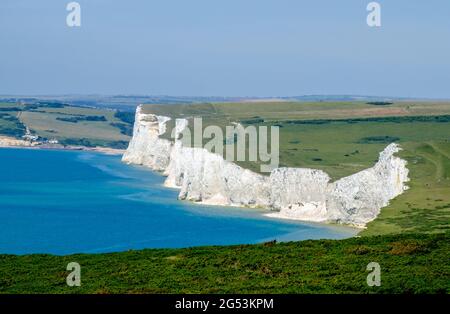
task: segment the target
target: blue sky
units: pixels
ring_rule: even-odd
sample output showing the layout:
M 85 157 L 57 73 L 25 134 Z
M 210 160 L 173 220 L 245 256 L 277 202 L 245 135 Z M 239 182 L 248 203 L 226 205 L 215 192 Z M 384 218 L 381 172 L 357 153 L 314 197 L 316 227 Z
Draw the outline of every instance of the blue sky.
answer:
M 82 12 L 80 29 L 66 27 L 66 5 L 70 0 L 0 0 L 0 94 L 131 94 L 191 96 L 286 96 L 310 94 L 357 94 L 387 96 L 450 98 L 450 0 L 425 1 L 415 0 L 378 1 L 382 7 L 382 28 L 368 28 L 366 21 L 366 6 L 370 0 L 309 0 L 79 0 Z

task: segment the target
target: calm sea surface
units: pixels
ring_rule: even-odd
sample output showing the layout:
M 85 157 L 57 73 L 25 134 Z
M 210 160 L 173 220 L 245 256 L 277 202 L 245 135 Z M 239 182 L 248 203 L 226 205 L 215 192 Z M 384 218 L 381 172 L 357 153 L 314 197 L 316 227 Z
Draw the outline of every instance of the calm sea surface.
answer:
M 262 216 L 263 211 L 198 205 L 177 200 L 178 191 L 162 187 L 164 178 L 142 167 L 126 165 L 120 162 L 120 157 L 89 152 L 18 149 L 0 149 L 0 253 L 22 254 L 35 253 L 69 254 L 74 253 L 91 253 L 121 251 L 132 249 L 256 243 L 276 239 L 281 241 L 324 238 L 345 238 L 356 234 L 354 229 L 272 219 Z

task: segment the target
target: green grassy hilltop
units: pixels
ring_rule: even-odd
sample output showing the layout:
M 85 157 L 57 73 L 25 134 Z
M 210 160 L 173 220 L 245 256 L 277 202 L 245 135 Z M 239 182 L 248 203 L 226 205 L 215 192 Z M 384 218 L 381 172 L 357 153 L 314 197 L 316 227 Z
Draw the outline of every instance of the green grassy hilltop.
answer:
M 19 138 L 23 136 L 28 128 L 33 135 L 38 135 L 42 140 L 57 139 L 61 144 L 68 145 L 99 146 L 118 148 L 126 148 L 132 132 L 132 122 L 123 121 L 117 111 L 84 107 L 77 107 L 64 104 L 51 102 L 47 103 L 46 102 L 33 104 L 0 103 L 0 135 L 4 135 Z
M 450 249 L 450 234 L 435 235 L 403 235 L 354 238 L 343 240 L 314 240 L 287 243 L 233 246 L 221 246 L 178 249 L 155 249 L 106 254 L 88 254 L 64 256 L 36 255 L 18 256 L 0 255 L 0 293 L 224 293 L 450 293 L 450 267 L 448 263 L 448 253 Z M 81 287 L 66 286 L 66 267 L 71 261 L 81 264 Z M 378 262 L 381 268 L 381 286 L 370 287 L 365 283 L 369 272 L 365 269 L 370 262 Z

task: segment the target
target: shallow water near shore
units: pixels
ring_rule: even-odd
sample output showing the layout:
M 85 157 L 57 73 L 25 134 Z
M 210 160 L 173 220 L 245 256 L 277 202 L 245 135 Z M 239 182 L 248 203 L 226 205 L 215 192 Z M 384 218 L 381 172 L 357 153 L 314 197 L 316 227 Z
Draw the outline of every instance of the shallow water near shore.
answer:
M 207 245 L 251 244 L 274 240 L 283 241 L 313 239 L 339 239 L 353 236 L 357 233 L 357 229 L 274 219 L 263 216 L 264 211 L 260 210 L 199 205 L 177 200 L 178 191 L 162 187 L 165 178 L 143 167 L 126 165 L 120 162 L 120 157 L 92 152 L 0 148 L 0 253 L 17 254 L 42 253 L 58 254 L 115 252 L 132 249 L 155 248 L 174 248 Z

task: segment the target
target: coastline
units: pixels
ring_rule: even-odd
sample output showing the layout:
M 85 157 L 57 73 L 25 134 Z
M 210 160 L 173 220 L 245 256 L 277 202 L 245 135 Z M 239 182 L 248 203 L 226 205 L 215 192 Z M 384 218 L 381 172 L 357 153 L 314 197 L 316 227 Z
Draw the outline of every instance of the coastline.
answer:
M 124 149 L 117 149 L 113 148 L 96 146 L 97 147 L 92 147 L 72 145 L 50 144 L 42 144 L 30 142 L 2 135 L 0 135 L 0 148 L 8 148 L 31 149 L 50 149 L 61 150 L 84 151 L 88 151 L 97 152 L 109 155 L 123 155 L 126 150 Z
M 176 201 L 188 204 L 194 208 L 198 208 L 201 211 L 206 208 L 214 208 L 215 212 L 223 211 L 223 215 L 229 217 L 237 212 L 239 212 L 251 215 L 255 215 L 270 221 L 281 221 L 289 224 L 319 227 L 346 233 L 352 235 L 348 237 L 357 237 L 360 232 L 366 229 L 366 226 L 350 225 L 331 222 L 300 219 L 282 215 L 267 208 L 249 207 L 234 205 L 226 205 L 216 202 L 196 202 L 188 200 L 177 199 Z M 156 175 L 166 178 L 161 172 L 155 171 L 146 167 L 141 165 L 136 166 L 142 167 Z M 160 186 L 167 189 L 179 191 L 179 187 L 173 187 L 162 183 Z M 299 241 L 290 239 L 289 241 Z M 292 232 L 294 235 L 297 231 Z
M 0 148 L 32 149 L 53 150 L 80 151 L 87 151 L 96 152 L 108 155 L 123 155 L 126 150 L 103 147 L 93 147 L 69 145 L 65 146 L 60 144 L 47 144 L 43 145 L 22 140 L 2 135 L 0 135 Z M 300 219 L 294 219 L 290 217 L 286 217 L 277 213 L 270 212 L 266 209 L 259 214 L 264 217 L 271 219 L 301 223 L 314 225 L 322 227 L 329 227 L 334 225 L 332 224 L 321 221 L 312 221 Z M 220 202 L 208 201 L 210 202 L 194 202 L 186 201 L 190 203 L 201 207 L 206 206 L 210 206 L 228 208 L 237 208 L 243 210 L 249 210 L 249 207 L 243 207 L 235 205 L 225 205 Z M 344 227 L 340 230 L 349 229 L 362 230 L 363 228 L 356 226 L 335 225 L 339 228 Z M 161 186 L 168 189 L 179 190 L 179 187 L 174 186 L 170 186 L 163 182 Z M 150 169 L 150 171 L 163 177 L 165 177 L 161 172 Z M 178 201 L 185 201 L 178 199 Z
M 166 176 L 164 186 L 179 189 L 178 199 L 209 205 L 232 207 L 265 208 L 274 212 L 267 213 L 266 217 L 278 219 L 331 224 L 335 223 L 364 229 L 367 223 L 374 220 L 385 206 L 389 205 L 389 201 L 401 194 L 408 188 L 404 183 L 409 182 L 407 162 L 394 155 L 402 149 L 397 143 L 390 143 L 379 153 L 379 157 L 373 166 L 332 182 L 326 173 L 317 169 L 284 167 L 273 170 L 269 178 L 241 167 L 201 148 L 184 147 L 180 142 L 172 142 L 160 136 L 168 117 L 142 112 L 142 106 L 137 106 L 133 135 L 127 150 L 122 159 L 125 163 L 145 166 Z M 175 131 L 179 133 L 187 126 L 187 119 L 176 119 Z
M 362 225 L 342 224 L 334 222 L 330 222 L 318 220 L 307 220 L 283 214 L 279 212 L 270 211 L 268 212 L 262 213 L 262 216 L 267 217 L 265 218 L 296 223 L 300 223 L 308 225 L 319 226 L 325 226 L 331 228 L 336 228 L 336 230 L 352 230 L 356 233 L 351 237 L 357 237 L 360 232 L 368 228 L 366 225 Z
M 8 149 L 1 149 L 1 189 L 5 194 L 0 201 L 0 219 L 9 223 L 2 228 L 2 239 L 11 239 L 0 243 L 0 252 L 7 254 L 30 254 L 37 253 L 62 255 L 81 253 L 100 253 L 126 251 L 131 249 L 176 248 L 213 245 L 240 245 L 261 243 L 275 240 L 279 242 L 315 239 L 341 239 L 353 237 L 356 231 L 345 228 L 336 228 L 324 225 L 274 219 L 263 216 L 263 210 L 254 211 L 248 208 L 234 208 L 211 206 L 176 200 L 174 191 L 162 185 L 163 177 L 143 167 L 129 166 L 120 162 L 120 157 L 80 151 Z M 66 242 L 68 234 L 73 241 Z M 44 222 L 36 225 L 36 220 Z M 16 230 L 23 230 L 19 235 Z M 21 171 L 15 171 L 20 166 Z

